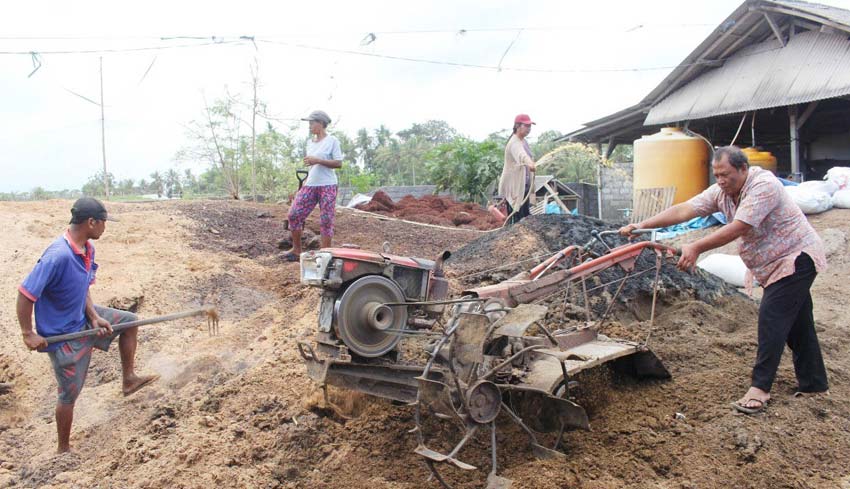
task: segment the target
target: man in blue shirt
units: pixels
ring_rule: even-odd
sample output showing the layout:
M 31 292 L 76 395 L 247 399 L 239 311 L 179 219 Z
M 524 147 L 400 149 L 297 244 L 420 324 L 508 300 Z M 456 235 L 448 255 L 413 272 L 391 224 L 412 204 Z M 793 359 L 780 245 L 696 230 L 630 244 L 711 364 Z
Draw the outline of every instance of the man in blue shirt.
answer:
M 47 248 L 32 271 L 18 288 L 17 313 L 25 345 L 31 350 L 37 349 L 48 353 L 59 385 L 56 415 L 59 453 L 70 451 L 69 440 L 75 402 L 84 384 L 93 347 L 106 351 L 114 338 L 118 336 L 123 378 L 123 391 L 125 396 L 156 380 L 158 376 L 138 376 L 135 372 L 134 364 L 137 341 L 137 328 L 131 328 L 118 333 L 113 332 L 112 325 L 136 320 L 135 314 L 94 305 L 89 293 L 89 287 L 95 280 L 98 266 L 94 261 L 95 251 L 91 240 L 97 240 L 104 233 L 106 220 L 112 220 L 101 202 L 85 196 L 74 203 L 69 229 Z M 89 337 L 48 345 L 45 337 L 77 332 L 89 328 L 99 328 L 97 337 Z M 36 325 L 33 331 L 33 311 Z

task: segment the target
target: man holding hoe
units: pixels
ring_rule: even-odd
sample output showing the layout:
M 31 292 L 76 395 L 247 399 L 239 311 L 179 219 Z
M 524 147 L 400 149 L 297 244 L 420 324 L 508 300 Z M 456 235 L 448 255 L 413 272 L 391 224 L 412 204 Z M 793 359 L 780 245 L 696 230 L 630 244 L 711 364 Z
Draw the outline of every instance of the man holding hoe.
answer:
M 134 321 L 137 317 L 131 313 L 94 305 L 89 293 L 89 286 L 94 283 L 98 266 L 94 261 L 95 252 L 92 240 L 97 240 L 104 233 L 106 220 L 112 220 L 102 203 L 95 199 L 84 197 L 76 201 L 71 210 L 72 217 L 68 230 L 47 248 L 31 272 L 19 287 L 16 308 L 24 343 L 29 349 L 45 352 L 49 355 L 58 384 L 58 397 L 55 412 L 58 437 L 58 453 L 70 451 L 70 434 L 75 402 L 85 382 L 93 347 L 106 351 L 117 336 L 122 367 L 123 394 L 127 396 L 156 380 L 159 376 L 138 376 L 135 372 L 135 354 L 137 343 L 137 328 L 130 328 L 118 333 L 113 332 L 112 325 Z M 76 332 L 89 328 L 98 328 L 98 335 L 48 345 L 46 337 Z M 33 312 L 35 312 L 35 330 L 33 330 Z

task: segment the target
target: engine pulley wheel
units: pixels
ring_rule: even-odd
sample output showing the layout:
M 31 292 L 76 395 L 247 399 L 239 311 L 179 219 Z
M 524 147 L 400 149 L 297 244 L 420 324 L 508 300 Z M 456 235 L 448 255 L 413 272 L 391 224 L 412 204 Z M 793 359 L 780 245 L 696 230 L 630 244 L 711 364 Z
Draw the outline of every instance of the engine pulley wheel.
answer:
M 378 357 L 390 351 L 397 345 L 401 338 L 398 332 L 406 328 L 407 318 L 407 310 L 403 307 L 391 307 L 384 304 L 395 302 L 404 302 L 404 294 L 396 283 L 388 278 L 376 274 L 360 278 L 347 287 L 337 302 L 335 309 L 336 316 L 335 327 L 337 335 L 353 353 L 365 357 Z
M 467 407 L 469 415 L 475 422 L 483 424 L 493 421 L 497 416 L 500 410 L 502 398 L 501 392 L 495 384 L 489 381 L 483 380 L 474 384 L 467 392 Z

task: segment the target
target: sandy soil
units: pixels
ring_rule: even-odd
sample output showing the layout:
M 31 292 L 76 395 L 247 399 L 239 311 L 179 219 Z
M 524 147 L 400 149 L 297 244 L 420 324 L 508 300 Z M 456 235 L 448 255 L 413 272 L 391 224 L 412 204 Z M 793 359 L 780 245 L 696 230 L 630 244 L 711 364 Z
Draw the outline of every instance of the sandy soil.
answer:
M 54 382 L 47 355 L 27 352 L 21 342 L 14 311 L 15 289 L 50 241 L 65 229 L 70 203 L 64 200 L 35 203 L 0 203 L 0 226 L 8 230 L 2 261 L 0 324 L 9 341 L 0 343 L 0 382 L 13 382 L 12 392 L 0 395 L 0 487 L 235 487 L 404 488 L 437 487 L 413 451 L 411 409 L 355 396 L 338 396 L 354 419 L 345 422 L 323 407 L 297 356 L 295 341 L 314 329 L 318 292 L 298 284 L 298 265 L 279 261 L 277 242 L 287 234 L 281 226 L 285 207 L 217 201 L 109 205 L 122 222 L 111 224 L 97 246 L 100 270 L 92 295 L 100 303 L 142 300 L 138 312 L 144 318 L 214 302 L 222 313 L 221 334 L 209 338 L 204 321 L 186 320 L 141 329 L 138 356 L 140 371 L 161 373 L 163 380 L 128 398 L 120 394 L 120 365 L 116 351 L 95 353 L 87 384 L 77 404 L 70 455 L 55 456 Z M 728 487 L 849 488 L 850 476 L 845 454 L 850 446 L 850 331 L 847 301 L 849 211 L 834 210 L 810 219 L 829 244 L 831 268 L 814 282 L 815 315 L 832 385 L 830 397 L 791 398 L 795 382 L 789 354 L 785 355 L 767 412 L 751 417 L 734 414 L 728 405 L 745 390 L 755 351 L 755 305 L 747 299 L 730 295 L 710 303 L 685 297 L 664 302 L 654 328 L 652 345 L 674 376 L 669 382 L 638 382 L 603 374 L 584 385 L 593 431 L 565 434 L 566 461 L 535 461 L 522 436 L 510 427 L 500 432 L 502 475 L 513 479 L 517 488 L 683 488 Z M 483 234 L 472 230 L 436 230 L 398 222 L 387 222 L 342 211 L 338 216 L 337 240 L 377 250 L 385 240 L 395 253 L 431 257 L 445 249 L 457 250 Z M 606 327 L 622 336 L 646 337 L 649 325 L 639 310 Z M 506 243 L 499 262 L 547 247 L 545 235 L 520 243 Z M 484 472 L 448 473 L 456 487 L 483 487 Z M 476 440 L 467 456 L 484 467 L 485 440 Z M 318 225 L 312 216 L 307 225 L 315 231 Z

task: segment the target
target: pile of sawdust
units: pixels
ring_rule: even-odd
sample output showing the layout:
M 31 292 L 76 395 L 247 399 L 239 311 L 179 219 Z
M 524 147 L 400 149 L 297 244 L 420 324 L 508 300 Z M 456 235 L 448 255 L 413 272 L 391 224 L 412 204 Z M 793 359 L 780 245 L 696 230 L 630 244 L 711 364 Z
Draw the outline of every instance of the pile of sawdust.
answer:
M 385 192 L 378 190 L 369 202 L 357 205 L 357 209 L 412 221 L 445 226 L 453 226 L 470 229 L 487 230 L 499 227 L 502 223 L 478 204 L 458 202 L 449 197 L 433 195 L 427 195 L 418 199 L 409 195 L 402 198 L 396 204 Z

